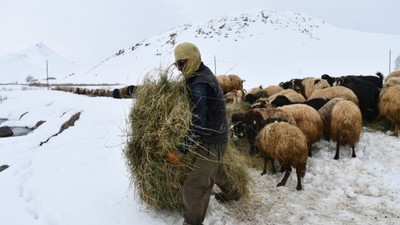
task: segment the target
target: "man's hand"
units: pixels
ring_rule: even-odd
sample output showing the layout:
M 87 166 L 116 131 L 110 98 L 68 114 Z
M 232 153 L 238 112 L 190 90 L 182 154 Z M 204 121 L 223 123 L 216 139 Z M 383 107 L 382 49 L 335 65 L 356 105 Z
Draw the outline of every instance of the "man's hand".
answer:
M 179 164 L 181 160 L 182 154 L 181 154 L 176 151 L 169 151 L 164 154 L 164 156 L 165 160 L 170 164 L 175 166 Z

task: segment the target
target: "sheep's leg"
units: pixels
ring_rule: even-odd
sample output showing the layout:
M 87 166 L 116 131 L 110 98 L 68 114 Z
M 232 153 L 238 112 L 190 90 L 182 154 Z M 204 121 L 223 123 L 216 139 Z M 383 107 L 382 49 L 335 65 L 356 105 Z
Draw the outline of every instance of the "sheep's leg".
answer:
M 340 145 L 339 141 L 337 141 L 336 152 L 335 156 L 334 157 L 335 160 L 339 159 L 339 151 Z
M 276 173 L 276 169 L 274 163 L 274 159 L 272 158 L 270 158 L 271 164 L 272 173 L 275 174 Z
M 296 169 L 297 179 L 297 185 L 296 189 L 298 190 L 302 190 L 301 180 L 301 176 L 298 169 Z
M 399 125 L 395 124 L 394 133 L 392 135 L 396 137 L 398 137 L 399 131 Z
M 352 151 L 352 157 L 355 158 L 356 157 L 355 150 L 355 145 L 353 144 L 351 145 Z
M 283 178 L 280 183 L 277 184 L 277 186 L 283 186 L 285 185 L 287 180 L 290 175 L 292 168 L 291 170 L 291 166 L 286 164 L 287 165 L 283 165 L 285 168 L 286 172 Z
M 308 156 L 311 157 L 312 157 L 312 147 L 311 143 L 307 143 L 308 149 Z
M 262 176 L 267 173 L 267 171 L 266 173 L 267 167 L 268 158 L 266 155 L 264 158 L 264 165 L 263 170 L 261 174 L 261 176 Z
M 250 148 L 250 154 L 251 156 L 255 156 L 258 152 L 258 149 L 257 148 L 253 143 Z

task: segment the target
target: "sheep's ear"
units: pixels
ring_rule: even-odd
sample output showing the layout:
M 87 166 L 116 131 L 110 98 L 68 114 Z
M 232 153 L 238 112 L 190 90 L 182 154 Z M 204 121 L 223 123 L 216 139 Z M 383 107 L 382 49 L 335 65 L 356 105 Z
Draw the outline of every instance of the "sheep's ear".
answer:
M 253 124 L 256 125 L 257 124 L 256 120 L 253 120 Z

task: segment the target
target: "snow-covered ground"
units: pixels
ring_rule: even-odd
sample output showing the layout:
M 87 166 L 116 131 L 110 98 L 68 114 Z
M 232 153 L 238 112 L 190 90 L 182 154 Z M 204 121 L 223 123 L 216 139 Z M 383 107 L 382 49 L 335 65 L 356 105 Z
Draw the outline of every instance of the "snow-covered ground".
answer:
M 26 136 L 0 138 L 0 165 L 10 165 L 0 173 L 0 224 L 27 225 L 83 225 L 94 224 L 98 225 L 167 224 L 182 224 L 182 218 L 179 213 L 167 212 L 157 212 L 146 208 L 135 195 L 134 187 L 130 186 L 129 176 L 123 152 L 126 141 L 128 125 L 127 119 L 134 100 L 130 99 L 114 99 L 106 97 L 91 97 L 58 91 L 24 88 L 20 86 L 0 86 L 0 119 L 7 119 L 0 126 L 26 126 L 33 127 L 40 120 L 47 121 Z M 268 224 L 400 224 L 400 139 L 381 132 L 370 131 L 364 128 L 360 141 L 356 147 L 357 158 L 352 158 L 349 147 L 342 147 L 339 160 L 333 160 L 335 149 L 335 143 L 324 141 L 317 142 L 314 146 L 313 157 L 309 159 L 306 174 L 303 183 L 304 190 L 297 192 L 295 172 L 291 175 L 285 187 L 276 187 L 283 174 L 260 176 L 261 171 L 257 169 L 249 169 L 252 179 L 249 198 L 224 205 L 212 198 L 205 224 L 241 224 L 245 225 Z M 73 125 L 56 136 L 50 137 L 59 132 L 61 125 L 80 111 L 80 117 Z M 39 145 L 49 138 L 49 142 Z

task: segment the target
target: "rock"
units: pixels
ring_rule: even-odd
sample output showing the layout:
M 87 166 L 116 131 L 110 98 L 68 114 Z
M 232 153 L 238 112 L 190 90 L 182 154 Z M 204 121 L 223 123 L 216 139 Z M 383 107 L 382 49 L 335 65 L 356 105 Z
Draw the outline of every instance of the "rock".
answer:
M 0 172 L 1 172 L 9 167 L 8 165 L 4 165 L 0 166 Z
M 0 137 L 6 137 L 13 136 L 13 131 L 9 128 L 11 127 L 5 126 L 1 127 L 0 128 Z

